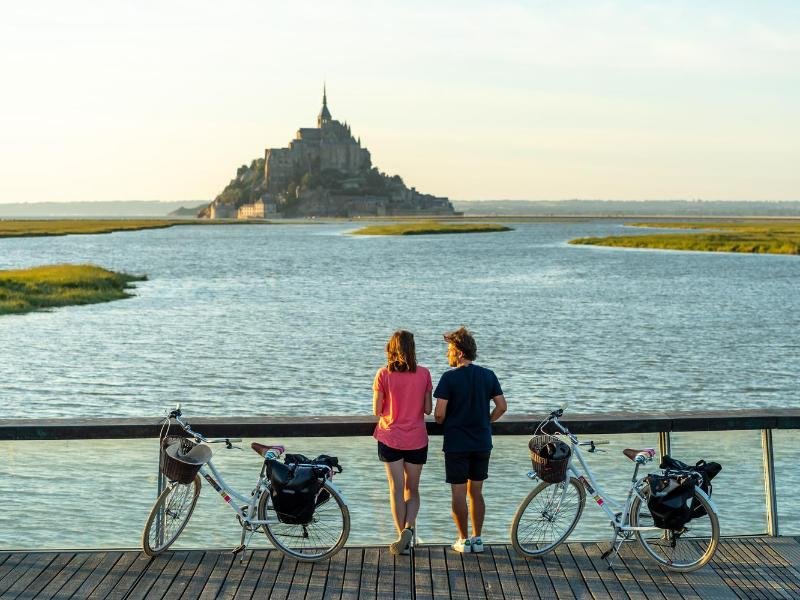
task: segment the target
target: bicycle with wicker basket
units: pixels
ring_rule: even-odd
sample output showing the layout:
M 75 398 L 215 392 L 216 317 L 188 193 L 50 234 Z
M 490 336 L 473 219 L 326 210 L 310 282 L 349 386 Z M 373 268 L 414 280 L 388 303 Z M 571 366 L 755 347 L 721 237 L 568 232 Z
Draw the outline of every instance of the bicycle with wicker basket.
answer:
M 350 531 L 349 510 L 340 492 L 333 482 L 333 475 L 342 471 L 336 458 L 324 456 L 311 460 L 301 455 L 285 455 L 293 458 L 287 465 L 277 460 L 285 451 L 283 446 L 252 443 L 251 448 L 263 458 L 260 473 L 252 492 L 243 495 L 228 484 L 213 463 L 210 444 L 223 443 L 229 450 L 241 439 L 227 438 L 209 439 L 193 430 L 177 407 L 166 418 L 160 437 L 160 470 L 167 482 L 155 502 L 144 527 L 142 539 L 143 551 L 151 557 L 166 551 L 178 538 L 186 526 L 194 510 L 201 488 L 201 475 L 236 514 L 241 530 L 240 545 L 233 549 L 234 555 L 243 552 L 254 532 L 263 531 L 274 547 L 286 555 L 301 561 L 314 562 L 330 558 L 344 546 Z M 185 435 L 169 435 L 173 421 Z
M 719 524 L 714 502 L 701 488 L 695 471 L 666 469 L 662 475 L 650 474 L 639 478 L 640 467 L 652 461 L 656 453 L 653 448 L 623 450 L 624 455 L 634 462 L 634 471 L 625 502 L 621 503 L 610 497 L 597 482 L 579 447 L 587 447 L 590 454 L 600 450 L 596 446 L 605 442 L 581 441 L 558 420 L 563 414 L 563 408 L 551 413 L 537 428 L 529 444 L 533 469 L 527 476 L 538 483 L 517 509 L 511 527 L 511 542 L 516 551 L 525 557 L 537 557 L 552 551 L 567 539 L 576 526 L 582 514 L 588 492 L 608 518 L 613 529 L 610 548 L 603 554 L 610 567 L 624 540 L 635 539 L 651 558 L 672 570 L 686 572 L 701 568 L 713 557 L 719 540 Z M 687 512 L 689 519 L 672 522 L 660 510 L 661 490 L 653 488 L 663 482 L 671 484 L 670 492 L 677 500 L 677 510 Z M 681 482 L 685 482 L 687 492 L 683 498 L 679 495 Z

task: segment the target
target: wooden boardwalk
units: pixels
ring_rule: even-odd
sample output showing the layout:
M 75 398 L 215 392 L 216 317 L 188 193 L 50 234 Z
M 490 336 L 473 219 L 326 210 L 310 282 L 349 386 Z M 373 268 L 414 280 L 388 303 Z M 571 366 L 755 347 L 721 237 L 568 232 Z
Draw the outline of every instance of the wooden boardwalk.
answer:
M 442 546 L 420 546 L 413 557 L 394 557 L 381 547 L 349 547 L 330 560 L 319 564 L 298 563 L 274 551 L 260 550 L 247 554 L 244 567 L 226 551 L 174 551 L 151 560 L 137 551 L 72 552 L 0 552 L 0 599 L 166 599 L 193 598 L 233 600 L 255 598 L 286 599 L 358 599 L 362 598 L 477 599 L 656 599 L 686 598 L 697 599 L 800 599 L 800 543 L 797 538 L 750 537 L 724 539 L 711 565 L 695 573 L 683 575 L 663 570 L 644 556 L 636 544 L 626 544 L 614 570 L 608 570 L 600 557 L 602 545 L 594 543 L 568 543 L 544 559 L 523 560 L 507 545 L 490 546 L 480 555 L 459 555 Z

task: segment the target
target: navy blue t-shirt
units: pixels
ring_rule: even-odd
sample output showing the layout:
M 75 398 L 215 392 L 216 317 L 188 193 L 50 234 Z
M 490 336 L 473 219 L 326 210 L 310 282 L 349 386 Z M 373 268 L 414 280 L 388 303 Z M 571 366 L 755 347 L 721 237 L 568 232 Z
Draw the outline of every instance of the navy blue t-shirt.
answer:
M 499 382 L 493 371 L 474 364 L 470 364 L 443 373 L 433 394 L 434 397 L 448 401 L 443 426 L 443 452 L 489 452 L 492 447 L 489 399 L 503 394 Z

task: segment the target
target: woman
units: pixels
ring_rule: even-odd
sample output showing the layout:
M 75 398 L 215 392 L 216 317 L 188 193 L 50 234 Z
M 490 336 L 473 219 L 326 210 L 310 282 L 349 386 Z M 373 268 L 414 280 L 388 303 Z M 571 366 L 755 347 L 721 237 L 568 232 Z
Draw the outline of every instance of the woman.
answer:
M 373 387 L 373 413 L 380 418 L 373 434 L 378 443 L 378 457 L 385 465 L 389 486 L 392 513 L 399 536 L 389 547 L 392 554 L 406 554 L 414 538 L 414 527 L 420 504 L 418 488 L 422 467 L 427 461 L 428 438 L 423 414 L 430 414 L 432 410 L 432 384 L 429 370 L 417 365 L 413 333 L 400 329 L 392 335 L 386 346 L 387 364 L 376 372 Z

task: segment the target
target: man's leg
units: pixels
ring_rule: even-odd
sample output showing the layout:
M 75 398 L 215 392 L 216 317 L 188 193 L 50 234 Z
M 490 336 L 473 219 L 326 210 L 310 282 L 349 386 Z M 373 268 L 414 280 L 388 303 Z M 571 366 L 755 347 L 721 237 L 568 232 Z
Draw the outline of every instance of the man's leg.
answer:
M 451 484 L 452 506 L 452 516 L 458 532 L 459 539 L 465 539 L 469 538 L 468 531 L 468 510 L 466 500 L 467 484 Z
M 389 485 L 390 499 L 391 509 L 398 534 L 405 527 L 406 517 L 406 504 L 404 496 L 404 462 L 402 459 L 393 462 L 385 463 L 386 472 Z
M 417 515 L 420 507 L 419 484 L 422 469 L 423 465 L 406 462 L 404 460 L 405 482 L 404 497 L 406 510 L 405 521 L 405 527 L 414 528 Z
M 473 536 L 480 538 L 485 515 L 485 504 L 482 492 L 483 481 L 477 481 L 469 480 L 467 486 L 466 485 L 469 498 L 470 507 L 469 508 L 471 516 Z

